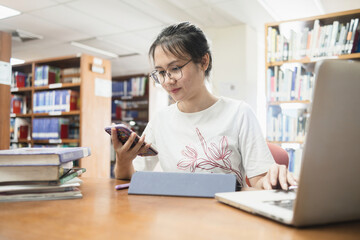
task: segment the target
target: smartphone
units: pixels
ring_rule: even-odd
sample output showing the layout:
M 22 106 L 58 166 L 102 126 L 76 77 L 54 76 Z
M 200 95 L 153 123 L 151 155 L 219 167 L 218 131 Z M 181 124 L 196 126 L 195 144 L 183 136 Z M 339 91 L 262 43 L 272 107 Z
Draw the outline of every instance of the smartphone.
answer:
M 105 130 L 110 136 L 111 134 L 111 129 L 114 128 L 116 129 L 118 138 L 121 143 L 124 144 L 128 139 L 133 131 L 125 125 L 123 124 L 119 124 L 111 126 L 105 128 Z M 138 154 L 141 156 L 154 156 L 158 154 L 158 152 L 152 147 L 150 147 L 147 152 L 143 154 Z M 139 140 L 140 138 L 137 134 L 136 137 L 131 147 L 131 148 L 134 147 Z M 142 145 L 145 146 L 145 143 Z

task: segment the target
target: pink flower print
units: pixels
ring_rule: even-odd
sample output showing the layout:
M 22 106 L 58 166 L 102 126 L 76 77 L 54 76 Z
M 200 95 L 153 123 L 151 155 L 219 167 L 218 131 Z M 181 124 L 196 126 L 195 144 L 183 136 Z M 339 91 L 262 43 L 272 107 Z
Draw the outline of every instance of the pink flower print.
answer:
M 193 172 L 195 171 L 198 155 L 196 150 L 188 146 L 186 146 L 186 150 L 184 150 L 183 149 L 182 154 L 188 160 L 183 160 L 179 161 L 177 165 L 179 169 L 185 170 L 189 168 L 190 168 L 190 171 Z
M 228 142 L 226 137 L 224 135 L 221 140 L 218 148 L 215 143 L 211 143 L 211 147 L 207 148 L 210 153 L 213 159 L 217 161 L 223 161 L 225 167 L 226 166 L 227 168 L 231 168 L 231 163 L 229 159 L 230 156 L 232 152 L 233 151 L 228 149 Z
M 211 147 L 208 147 L 207 143 L 198 128 L 196 128 L 196 131 L 202 146 L 203 151 L 207 158 L 198 158 L 198 154 L 196 150 L 188 146 L 185 147 L 186 149 L 182 151 L 182 155 L 185 156 L 185 160 L 178 161 L 177 167 L 180 169 L 185 170 L 190 168 L 190 172 L 195 172 L 195 169 L 198 168 L 205 170 L 211 170 L 215 168 L 219 168 L 224 170 L 230 173 L 234 173 L 237 177 L 241 186 L 242 184 L 242 177 L 241 172 L 237 170 L 232 168 L 231 161 L 229 159 L 233 151 L 228 148 L 228 143 L 226 135 L 222 137 L 219 144 L 219 148 L 215 143 L 210 143 Z

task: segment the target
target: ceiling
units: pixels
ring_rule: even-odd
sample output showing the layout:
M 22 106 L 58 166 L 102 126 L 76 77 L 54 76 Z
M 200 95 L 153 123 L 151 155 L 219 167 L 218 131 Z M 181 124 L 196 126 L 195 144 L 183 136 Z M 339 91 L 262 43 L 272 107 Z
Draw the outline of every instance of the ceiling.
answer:
M 185 21 L 193 22 L 204 29 L 230 26 L 242 24 L 248 24 L 262 34 L 264 23 L 269 22 L 292 19 L 360 8 L 360 0 L 342 0 L 340 5 L 338 0 L 181 0 L 45 0 L 0 0 L 0 4 L 20 11 L 20 15 L 0 20 L 0 31 L 12 32 L 18 30 L 23 34 L 32 34 L 41 38 L 37 40 L 23 41 L 13 38 L 12 45 L 12 56 L 26 61 L 85 53 L 111 60 L 112 64 L 112 75 L 116 76 L 148 72 L 150 68 L 147 53 L 149 47 L 156 36 L 163 27 L 176 22 Z M 102 54 L 80 48 L 69 43 L 73 41 L 114 53 L 119 57 L 109 57 Z

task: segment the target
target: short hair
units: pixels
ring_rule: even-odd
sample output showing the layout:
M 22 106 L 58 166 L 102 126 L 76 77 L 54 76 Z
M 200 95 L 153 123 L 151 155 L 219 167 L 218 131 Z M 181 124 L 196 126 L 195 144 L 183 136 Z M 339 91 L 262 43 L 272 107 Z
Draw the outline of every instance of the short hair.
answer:
M 154 61 L 154 53 L 157 46 L 161 46 L 163 50 L 171 53 L 175 56 L 181 58 L 179 59 L 184 59 L 186 54 L 190 55 L 192 60 L 196 63 L 200 63 L 203 57 L 207 52 L 209 55 L 209 64 L 207 69 L 205 72 L 205 76 L 209 76 L 212 66 L 212 58 L 211 53 L 207 39 L 205 35 L 201 29 L 193 24 L 186 22 L 182 22 L 182 23 L 171 25 L 163 29 L 157 37 L 151 46 L 149 50 L 149 55 Z

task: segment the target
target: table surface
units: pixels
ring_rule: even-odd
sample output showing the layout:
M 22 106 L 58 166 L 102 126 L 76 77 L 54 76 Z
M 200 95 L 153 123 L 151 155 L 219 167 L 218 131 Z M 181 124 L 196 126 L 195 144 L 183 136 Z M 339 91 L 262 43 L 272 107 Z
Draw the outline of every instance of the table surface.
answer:
M 221 203 L 214 199 L 208 198 L 198 198 L 159 196 L 127 195 L 127 189 L 116 191 L 114 188 L 116 184 L 126 183 L 120 180 L 83 177 L 84 182 L 81 188 L 83 198 L 79 199 L 48 201 L 16 202 L 0 203 L 0 239 L 25 239 L 29 240 L 38 239 L 134 239 L 282 239 L 360 239 L 360 221 L 297 229 L 293 227 L 286 226 L 265 218 L 253 215 Z

